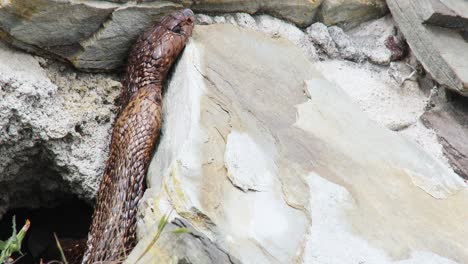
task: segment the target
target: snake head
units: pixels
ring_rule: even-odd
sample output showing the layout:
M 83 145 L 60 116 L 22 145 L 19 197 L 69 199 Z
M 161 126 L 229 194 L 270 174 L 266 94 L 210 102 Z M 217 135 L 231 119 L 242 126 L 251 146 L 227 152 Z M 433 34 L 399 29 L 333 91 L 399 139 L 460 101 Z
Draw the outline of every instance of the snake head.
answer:
M 167 67 L 160 67 L 162 69 L 170 66 L 180 54 L 188 39 L 192 34 L 195 20 L 194 13 L 189 9 L 185 9 L 183 10 L 176 11 L 162 19 L 149 38 L 149 40 L 153 49 L 151 59 L 162 62 L 162 65 Z
M 165 25 L 167 29 L 176 34 L 187 37 L 187 38 L 191 36 L 194 25 L 195 19 L 194 13 L 189 9 L 186 9 L 174 12 L 163 20 L 161 23 Z
M 131 51 L 128 60 L 126 74 L 123 82 L 122 105 L 126 105 L 132 95 L 142 87 L 151 84 L 158 86 L 161 85 L 173 63 L 177 60 L 192 33 L 194 25 L 195 19 L 194 13 L 189 9 L 184 9 L 172 13 L 164 17 L 160 22 L 140 36 Z

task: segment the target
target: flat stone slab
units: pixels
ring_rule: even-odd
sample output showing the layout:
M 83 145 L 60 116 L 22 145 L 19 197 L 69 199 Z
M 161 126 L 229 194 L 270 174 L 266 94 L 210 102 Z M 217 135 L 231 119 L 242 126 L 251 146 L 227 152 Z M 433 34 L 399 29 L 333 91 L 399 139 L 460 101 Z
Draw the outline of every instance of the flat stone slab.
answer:
M 229 25 L 197 26 L 169 82 L 164 101 L 164 123 L 161 140 L 148 174 L 149 187 L 141 203 L 139 227 L 140 242 L 129 257 L 126 263 L 166 263 L 175 258 L 192 263 L 429 263 L 468 263 L 468 251 L 465 245 L 468 238 L 468 209 L 468 185 L 445 165 L 399 134 L 384 128 L 369 119 L 338 86 L 325 79 L 299 48 L 281 37 L 272 38 L 258 32 Z M 151 243 L 160 218 L 171 211 L 171 228 L 183 225 L 193 233 L 178 235 L 168 232 L 155 243 Z
M 447 0 L 443 1 L 439 0 L 428 0 L 429 4 L 425 6 L 426 8 L 421 11 L 421 15 L 423 19 L 423 23 L 438 26 L 457 29 L 468 29 L 468 2 L 463 0 Z
M 405 37 L 412 51 L 423 66 L 437 82 L 463 95 L 468 96 L 468 44 L 457 31 L 423 24 L 424 20 L 420 15 L 421 11 L 429 9 L 429 1 L 417 0 L 413 1 L 399 0 L 388 0 L 387 3 L 395 21 Z
M 112 1 L 77 0 L 39 0 L 35 1 L 25 0 L 0 1 L 0 38 L 19 48 L 41 55 L 45 55 L 69 61 L 77 68 L 88 71 L 111 71 L 123 66 L 125 62 L 129 48 L 143 31 L 155 23 L 162 17 L 178 9 L 191 8 L 197 13 L 217 13 L 240 12 L 254 14 L 259 12 L 269 14 L 292 22 L 299 26 L 307 26 L 313 22 L 316 12 L 322 1 L 296 0 L 242 1 L 238 0 L 170 1 L 130 1 L 126 0 Z
M 448 104 L 442 107 L 431 110 L 425 113 L 421 118 L 425 125 L 435 130 L 439 140 L 443 146 L 444 153 L 447 158 L 456 172 L 464 178 L 468 180 L 468 103 L 465 99 L 465 102 L 458 102 L 454 105 Z

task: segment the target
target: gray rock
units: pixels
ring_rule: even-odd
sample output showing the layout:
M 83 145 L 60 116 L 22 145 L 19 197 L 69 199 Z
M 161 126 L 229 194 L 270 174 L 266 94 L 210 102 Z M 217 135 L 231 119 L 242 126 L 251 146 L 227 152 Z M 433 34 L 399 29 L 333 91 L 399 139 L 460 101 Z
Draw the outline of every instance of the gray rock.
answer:
M 441 162 L 433 158 L 412 142 L 397 133 L 385 129 L 371 121 L 339 87 L 326 80 L 317 70 L 316 66 L 303 56 L 303 52 L 282 37 L 273 38 L 257 32 L 228 25 L 198 26 L 174 72 L 164 100 L 165 115 L 161 141 L 150 166 L 148 177 L 149 187 L 140 208 L 139 234 L 143 241 L 151 240 L 160 217 L 173 209 L 170 221 L 174 223 L 182 222 L 196 233 L 179 236 L 181 248 L 175 249 L 139 243 L 127 263 L 145 263 L 144 259 L 162 262 L 174 254 L 181 259 L 190 254 L 190 263 L 206 263 L 206 251 L 214 252 L 212 246 L 237 261 L 244 263 L 394 263 L 396 259 L 409 263 L 463 263 L 468 261 L 468 253 L 463 245 L 468 235 L 467 217 L 468 185 Z M 193 237 L 211 241 L 205 245 L 190 245 Z M 198 254 L 204 258 L 192 257 Z
M 309 25 L 314 21 L 315 14 L 322 1 L 323 0 L 308 1 L 310 0 L 290 0 L 286 1 L 280 0 L 258 1 L 252 0 L 247 1 L 241 0 L 202 0 L 200 1 L 189 1 L 192 2 L 190 6 L 195 12 L 208 13 L 228 13 L 243 12 L 251 14 L 260 13 L 266 13 L 292 22 L 302 27 Z
M 340 28 L 336 26 L 332 26 L 328 28 L 328 31 L 337 48 L 339 52 L 339 57 L 344 59 L 358 62 L 362 62 L 365 58 L 363 54 L 350 37 Z
M 387 2 L 397 25 L 405 37 L 415 56 L 424 68 L 432 77 L 438 83 L 458 93 L 468 97 L 468 64 L 465 62 L 468 61 L 468 43 L 463 36 L 454 30 L 440 27 L 423 24 L 422 10 L 429 8 L 431 1 L 412 1 L 388 0 Z M 461 3 L 453 10 L 464 10 L 465 11 L 462 6 L 468 6 L 464 1 L 444 1 L 445 4 L 450 3 Z
M 10 49 L 0 43 L 0 185 L 3 190 L 0 194 L 0 215 L 9 208 L 24 207 L 50 206 L 62 198 L 75 195 L 89 202 L 95 195 L 105 161 L 110 131 L 115 109 L 114 102 L 119 95 L 120 85 L 112 75 L 93 75 L 74 72 L 59 64 L 49 64 L 43 59 L 36 59 L 30 55 Z
M 347 32 L 356 45 L 368 59 L 370 61 L 376 64 L 385 65 L 389 65 L 392 58 L 392 51 L 386 47 L 386 43 L 387 39 L 392 38 L 396 35 L 396 30 L 393 19 L 389 16 L 385 16 L 385 17 L 365 23 Z
M 209 25 L 214 23 L 213 18 L 207 15 L 203 14 L 196 14 L 196 23 L 199 25 Z
M 311 26 L 306 29 L 306 31 L 310 40 L 317 45 L 328 55 L 333 58 L 338 56 L 338 50 L 335 45 L 335 43 L 332 38 L 328 30 L 327 26 L 319 22 L 312 24 Z
M 456 172 L 464 178 L 468 180 L 468 112 L 467 99 L 446 103 L 425 113 L 421 118 L 425 125 L 435 130 L 440 142 L 443 146 L 444 153 Z
M 74 66 L 80 69 L 92 70 L 96 69 L 103 70 L 111 70 L 119 67 L 123 65 L 126 59 L 130 47 L 141 33 L 152 25 L 163 16 L 181 7 L 180 5 L 172 4 L 165 2 L 155 2 L 142 4 L 135 6 L 130 5 L 118 8 L 112 13 L 112 19 L 106 21 L 98 31 L 90 38 L 80 41 L 80 51 L 66 57 L 74 64 Z
M 126 54 L 138 35 L 163 16 L 177 9 L 185 7 L 191 7 L 197 12 L 221 13 L 234 12 L 243 12 L 253 14 L 259 12 L 271 14 L 291 21 L 301 26 L 306 26 L 312 22 L 316 11 L 322 1 L 295 0 L 291 1 L 228 1 L 224 0 L 210 1 L 99 1 L 86 0 L 82 1 L 74 0 L 57 1 L 49 0 L 29 1 L 22 0 L 18 1 L 8 1 L 0 6 L 0 37 L 15 46 L 37 54 L 56 57 L 70 61 L 77 68 L 89 71 L 108 71 L 121 67 L 126 59 Z M 214 18 L 214 23 L 228 23 L 235 24 L 240 18 L 233 15 L 227 15 Z M 211 20 L 201 21 L 202 17 L 198 16 L 200 24 L 211 24 Z
M 248 14 L 244 13 L 237 13 L 234 15 L 238 25 L 242 27 L 247 28 L 255 29 L 257 26 L 256 27 L 256 22 L 254 18 Z
M 327 25 L 337 25 L 345 29 L 353 28 L 363 22 L 380 17 L 388 13 L 388 9 L 385 0 L 324 0 L 321 7 L 318 17 L 320 21 Z
M 213 18 L 213 22 L 216 24 L 222 24 L 227 23 L 227 21 L 225 17 L 223 16 L 216 16 L 214 17 Z
M 13 37 L 28 44 L 56 52 L 67 49 L 73 49 L 79 41 L 87 38 L 93 35 L 101 26 L 118 6 L 114 4 L 108 3 L 91 2 L 57 1 L 42 0 L 36 1 L 9 1 L 0 5 L 0 22 L 1 28 Z

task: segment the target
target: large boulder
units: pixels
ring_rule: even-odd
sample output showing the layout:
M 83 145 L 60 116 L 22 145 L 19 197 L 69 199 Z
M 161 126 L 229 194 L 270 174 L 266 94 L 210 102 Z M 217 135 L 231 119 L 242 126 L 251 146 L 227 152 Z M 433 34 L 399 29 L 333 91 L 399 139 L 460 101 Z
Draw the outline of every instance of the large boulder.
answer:
M 371 121 L 340 88 L 326 80 L 296 46 L 280 37 L 272 38 L 257 32 L 228 25 L 197 26 L 194 34 L 175 70 L 164 100 L 165 119 L 160 144 L 151 164 L 148 179 L 149 188 L 140 206 L 142 218 L 138 223 L 141 240 L 126 263 L 166 263 L 175 259 L 189 263 L 462 263 L 468 262 L 468 251 L 465 246 L 468 237 L 467 212 L 468 195 L 467 184 L 443 163 L 433 158 L 406 138 Z M 167 228 L 185 227 L 192 232 L 186 234 L 165 233 L 155 242 L 155 236 L 160 218 L 168 212 L 171 224 Z

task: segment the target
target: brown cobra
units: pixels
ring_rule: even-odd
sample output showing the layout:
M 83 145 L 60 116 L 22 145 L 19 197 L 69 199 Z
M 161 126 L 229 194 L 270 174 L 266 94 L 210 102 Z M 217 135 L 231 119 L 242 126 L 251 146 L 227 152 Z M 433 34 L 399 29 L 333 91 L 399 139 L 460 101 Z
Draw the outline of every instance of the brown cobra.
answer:
M 97 196 L 97 201 L 82 263 L 122 262 L 129 251 L 136 245 L 136 214 L 139 202 L 145 190 L 145 179 L 152 153 L 159 137 L 161 125 L 162 99 L 163 83 L 171 66 L 179 56 L 192 32 L 194 24 L 194 15 L 191 10 L 185 9 L 171 14 L 165 17 L 155 26 L 140 37 L 130 52 L 123 85 L 121 110 L 113 130 L 109 155 Z

